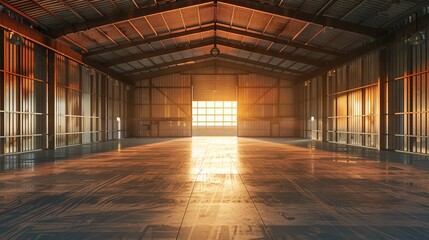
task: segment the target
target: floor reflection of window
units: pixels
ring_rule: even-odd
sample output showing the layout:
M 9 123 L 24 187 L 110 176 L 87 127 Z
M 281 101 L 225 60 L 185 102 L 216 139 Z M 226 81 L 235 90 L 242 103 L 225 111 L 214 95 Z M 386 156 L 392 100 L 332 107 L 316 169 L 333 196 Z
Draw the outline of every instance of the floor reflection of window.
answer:
M 239 164 L 238 163 L 237 137 L 219 137 L 215 138 L 207 137 L 194 137 L 192 140 L 192 159 L 194 164 L 191 169 L 191 175 L 193 178 L 197 175 L 196 181 L 201 182 L 211 182 L 222 183 L 223 186 L 237 185 L 238 178 L 237 177 Z
M 204 135 L 208 136 L 213 135 L 236 135 L 237 117 L 237 101 L 193 101 L 192 106 L 193 123 L 193 127 L 194 135 Z

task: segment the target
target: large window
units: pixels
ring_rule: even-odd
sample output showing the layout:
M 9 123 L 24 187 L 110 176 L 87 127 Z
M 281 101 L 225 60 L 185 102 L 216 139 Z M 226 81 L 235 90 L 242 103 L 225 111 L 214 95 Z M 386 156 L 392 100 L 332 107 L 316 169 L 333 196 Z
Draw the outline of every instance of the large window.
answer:
M 236 135 L 237 121 L 237 101 L 193 101 L 192 105 L 193 125 L 193 135 L 196 136 L 200 135 L 204 135 L 208 136 L 213 135 L 225 136 Z

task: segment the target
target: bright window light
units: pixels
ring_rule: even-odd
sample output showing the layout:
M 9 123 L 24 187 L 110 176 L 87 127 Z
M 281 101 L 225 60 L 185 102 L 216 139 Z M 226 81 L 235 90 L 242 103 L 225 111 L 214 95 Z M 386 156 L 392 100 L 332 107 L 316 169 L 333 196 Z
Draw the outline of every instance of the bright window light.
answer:
M 237 126 L 237 105 L 236 101 L 193 101 L 192 105 L 193 121 L 193 126 L 211 126 L 221 126 L 226 127 Z

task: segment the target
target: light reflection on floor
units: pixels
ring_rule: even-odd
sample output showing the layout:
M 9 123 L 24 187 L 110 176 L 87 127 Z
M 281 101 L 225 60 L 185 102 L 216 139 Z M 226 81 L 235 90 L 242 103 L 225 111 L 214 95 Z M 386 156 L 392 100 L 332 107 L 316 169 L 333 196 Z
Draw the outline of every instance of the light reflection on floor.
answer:
M 0 239 L 215 239 L 417 239 L 426 239 L 429 234 L 429 172 L 427 160 L 412 156 L 328 145 L 324 147 L 304 140 L 282 139 L 259 139 L 224 137 L 197 137 L 174 139 L 124 139 L 118 142 L 61 149 L 53 152 L 16 155 L 1 158 L 0 181 Z
M 236 168 L 237 158 L 237 137 L 192 137 L 192 160 L 194 164 L 191 170 L 191 176 L 197 175 L 196 181 L 203 182 L 218 182 L 220 181 L 219 177 L 225 178 L 225 174 L 229 179 L 233 175 L 239 174 Z M 231 184 L 231 180 L 229 180 L 227 184 Z
M 238 139 L 235 137 L 192 137 L 192 165 L 190 177 L 194 177 L 195 181 L 180 231 L 178 237 L 180 239 L 199 239 L 198 236 L 204 236 L 204 239 L 229 239 L 235 235 L 243 239 L 248 239 L 256 237 L 264 239 L 266 230 L 248 192 L 239 175 L 238 162 L 237 143 Z

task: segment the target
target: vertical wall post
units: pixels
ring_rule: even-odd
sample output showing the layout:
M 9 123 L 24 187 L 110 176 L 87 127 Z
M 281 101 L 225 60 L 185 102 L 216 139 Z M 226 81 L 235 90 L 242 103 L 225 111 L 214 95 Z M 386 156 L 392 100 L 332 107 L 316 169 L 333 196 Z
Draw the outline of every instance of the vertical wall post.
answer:
M 47 144 L 47 149 L 56 149 L 56 124 L 57 126 L 56 119 L 56 87 L 55 58 L 55 54 L 52 50 L 48 50 L 48 67 L 47 72 L 48 70 L 47 81 L 48 81 L 47 88 L 47 95 L 48 93 L 47 100 L 47 137 L 48 135 Z
M 326 73 L 322 75 L 322 121 L 322 141 L 325 142 L 328 140 L 328 104 L 329 100 L 328 91 L 328 80 L 327 73 Z
M 126 92 L 127 106 L 128 110 L 124 110 L 124 114 L 126 114 L 127 121 L 126 119 L 127 129 L 126 127 L 127 132 L 126 137 L 130 137 L 141 136 L 140 133 L 142 129 L 139 122 L 137 125 L 133 118 L 132 114 L 134 109 L 134 104 L 133 106 L 135 93 L 134 89 L 127 85 L 126 88 Z M 137 131 L 138 129 L 139 134 L 134 134 L 134 131 Z
M 0 112 L 0 149 L 0 154 L 4 154 L 5 148 L 5 138 L 1 138 L 5 136 L 4 131 L 5 126 L 4 119 L 4 112 Z M 5 98 L 4 100 L 5 92 L 5 84 L 4 80 L 5 74 L 2 70 L 2 72 L 0 72 L 0 111 L 5 109 Z M 5 59 L 4 52 L 4 30 L 0 30 L 0 69 L 4 70 L 4 57 Z M 0 170 L 1 170 L 2 165 L 0 161 Z
M 18 76 L 14 76 L 13 78 L 14 78 L 16 85 L 16 101 L 14 102 L 15 108 L 16 113 L 17 111 L 15 122 L 16 120 L 16 135 L 19 137 L 15 138 L 16 140 L 16 147 L 14 151 L 18 152 L 22 152 L 23 151 L 22 146 L 23 137 L 22 124 L 23 115 L 22 110 L 22 77 Z M 23 60 L 22 51 L 22 46 L 15 46 L 16 50 L 16 73 L 21 74 L 22 72 L 22 64 Z
M 406 135 L 406 141 L 408 145 L 406 151 L 413 152 L 416 145 L 416 138 L 410 137 L 417 133 L 414 130 L 414 125 L 415 113 L 411 114 L 407 114 L 403 115 L 407 118 L 406 132 L 403 134 Z M 405 92 L 406 90 L 405 97 L 406 95 L 405 102 L 404 112 L 413 112 L 414 106 L 414 99 L 415 97 L 413 81 L 412 82 L 413 77 L 408 77 L 404 79 L 406 85 Z M 414 58 L 413 51 L 413 45 L 408 45 L 407 48 L 407 75 L 413 73 L 413 65 L 414 61 L 413 56 Z
M 378 80 L 378 99 L 379 103 L 378 114 L 379 118 L 378 121 L 379 125 L 378 144 L 379 142 L 378 149 L 383 150 L 387 149 L 387 143 L 386 139 L 387 135 L 387 130 L 386 126 L 387 114 L 386 112 L 387 108 L 386 89 L 387 81 L 387 49 L 381 49 L 379 57 L 379 66 L 380 76 Z
M 101 104 L 100 113 L 100 128 L 101 136 L 100 141 L 104 142 L 107 141 L 107 101 L 107 88 L 108 80 L 106 76 L 101 74 L 100 78 L 101 84 L 101 88 L 100 99 L 101 101 L 100 106 Z
M 147 81 L 149 81 L 149 113 L 149 136 L 152 137 L 154 136 L 152 130 L 153 132 L 154 124 L 152 117 L 152 110 L 153 112 L 152 105 L 152 78 L 151 78 Z

